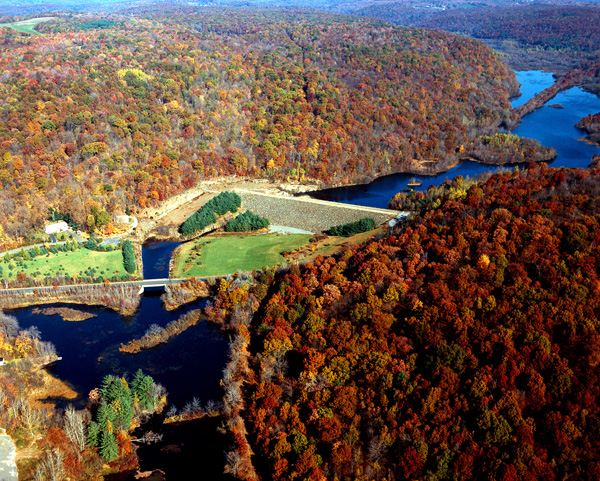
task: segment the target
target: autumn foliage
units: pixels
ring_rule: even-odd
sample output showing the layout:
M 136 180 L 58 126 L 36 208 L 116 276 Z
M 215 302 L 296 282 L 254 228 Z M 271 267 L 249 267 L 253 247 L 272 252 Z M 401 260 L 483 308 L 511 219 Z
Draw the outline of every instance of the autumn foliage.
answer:
M 240 297 L 235 283 L 222 285 L 210 313 L 215 319 L 229 319 L 236 329 L 244 362 L 243 377 L 231 376 L 232 395 L 241 390 L 240 410 L 248 435 L 238 443 L 250 442 L 255 467 L 263 479 L 518 479 L 522 480 L 595 479 L 599 477 L 600 395 L 599 363 L 600 261 L 600 171 L 553 169 L 533 164 L 530 169 L 495 175 L 479 185 L 458 178 L 430 195 L 422 193 L 410 201 L 416 214 L 379 239 L 347 250 L 335 258 L 317 258 L 314 262 L 277 273 L 273 271 L 258 274 L 248 296 Z
M 415 170 L 422 159 L 434 160 L 435 170 L 455 160 L 459 148 L 479 135 L 492 133 L 508 113 L 508 97 L 517 90 L 515 77 L 501 59 L 482 43 L 441 32 L 407 29 L 353 17 L 290 11 L 235 10 L 162 6 L 158 9 L 135 10 L 135 16 L 113 14 L 104 19 L 77 15 L 61 16 L 38 27 L 45 35 L 35 36 L 0 35 L 4 53 L 0 63 L 0 181 L 3 185 L 1 235 L 12 241 L 42 227 L 49 205 L 70 216 L 81 225 L 85 225 L 94 207 L 111 215 L 158 206 L 160 202 L 208 178 L 231 174 L 297 181 L 312 179 L 338 184 L 403 170 Z

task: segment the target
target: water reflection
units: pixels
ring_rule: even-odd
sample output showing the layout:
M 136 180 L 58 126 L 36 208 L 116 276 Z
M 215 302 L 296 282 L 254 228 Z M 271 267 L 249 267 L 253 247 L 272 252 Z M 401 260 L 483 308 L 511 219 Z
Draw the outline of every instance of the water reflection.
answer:
M 600 98 L 576 87 L 558 95 L 550 104 L 559 104 L 564 108 L 556 108 L 545 106 L 524 117 L 520 125 L 512 132 L 518 135 L 535 139 L 545 146 L 557 149 L 557 158 L 549 164 L 553 167 L 587 167 L 593 154 L 600 154 L 600 147 L 590 145 L 579 140 L 585 133 L 573 126 L 583 117 L 590 114 L 600 112 Z M 368 184 L 330 189 L 311 193 L 311 196 L 321 199 L 380 208 L 386 208 L 389 200 L 397 193 L 406 188 L 409 181 L 415 175 L 409 174 L 396 174 L 379 178 Z M 472 178 L 484 172 L 495 172 L 507 168 L 487 165 L 469 161 L 463 161 L 456 167 L 447 172 L 434 176 L 415 176 L 422 184 L 415 189 L 423 191 L 432 185 L 438 185 L 459 175 Z M 521 85 L 522 96 L 514 99 L 512 103 L 513 107 L 523 104 L 537 93 L 553 83 L 552 74 L 539 71 L 517 72 L 517 78 Z
M 204 307 L 206 301 L 202 300 L 172 312 L 164 311 L 158 292 L 143 297 L 138 313 L 130 318 L 125 318 L 106 308 L 81 307 L 86 311 L 94 313 L 97 317 L 82 322 L 65 322 L 58 315 L 46 316 L 32 313 L 32 307 L 12 311 L 24 329 L 34 324 L 39 328 L 43 339 L 53 342 L 63 359 L 52 367 L 52 372 L 61 379 L 70 383 L 80 394 L 79 401 L 83 402 L 90 390 L 98 386 L 105 374 L 132 375 L 139 367 L 152 376 L 168 390 L 170 402 L 180 407 L 195 396 L 204 401 L 221 398 L 220 376 L 227 359 L 227 343 L 225 338 L 204 320 L 168 342 L 135 355 L 118 352 L 120 344 L 143 335 L 151 324 L 164 325 L 192 309 Z M 56 304 L 51 307 L 73 306 Z

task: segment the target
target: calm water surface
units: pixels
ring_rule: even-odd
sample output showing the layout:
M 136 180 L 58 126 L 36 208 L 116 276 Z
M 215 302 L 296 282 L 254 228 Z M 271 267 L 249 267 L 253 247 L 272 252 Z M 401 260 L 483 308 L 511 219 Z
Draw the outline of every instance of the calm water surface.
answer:
M 142 254 L 144 277 L 146 279 L 161 279 L 169 277 L 169 264 L 172 252 L 176 247 L 180 245 L 180 242 L 164 241 L 156 241 L 150 240 L 143 245 Z
M 165 325 L 191 309 L 204 307 L 205 301 L 200 301 L 170 312 L 164 310 L 158 293 L 150 293 L 142 299 L 140 308 L 134 317 L 123 317 L 110 309 L 62 305 L 94 313 L 97 317 L 79 322 L 65 322 L 59 315 L 47 316 L 31 313 L 36 308 L 30 307 L 11 311 L 18 319 L 22 328 L 34 325 L 40 329 L 42 339 L 53 342 L 63 359 L 53 366 L 52 372 L 62 379 L 67 381 L 85 398 L 91 389 L 97 387 L 105 374 L 132 375 L 139 367 L 167 389 L 170 401 L 180 408 L 195 396 L 205 401 L 212 399 L 218 400 L 223 396 L 220 384 L 221 372 L 227 360 L 227 343 L 225 338 L 203 320 L 167 343 L 137 354 L 119 353 L 120 344 L 142 336 L 151 324 Z
M 557 158 L 549 164 L 553 167 L 587 167 L 593 154 L 600 154 L 600 147 L 590 145 L 578 139 L 584 136 L 584 132 L 573 125 L 589 114 L 600 112 L 600 98 L 576 87 L 560 94 L 548 103 L 552 105 L 561 104 L 564 108 L 554 108 L 547 105 L 524 117 L 520 125 L 511 132 L 518 135 L 537 139 L 543 146 L 554 147 L 557 151 Z M 423 183 L 417 190 L 425 191 L 430 185 L 438 185 L 459 175 L 466 177 L 475 177 L 481 173 L 488 171 L 495 172 L 507 167 L 493 167 L 470 161 L 463 161 L 456 167 L 447 172 L 434 176 L 415 176 L 411 174 L 395 174 L 377 179 L 369 184 L 337 188 L 311 193 L 314 197 L 322 199 L 381 208 L 386 208 L 389 200 L 397 193 L 406 187 L 411 178 L 415 177 Z M 521 85 L 522 95 L 512 100 L 513 107 L 519 106 L 553 83 L 552 74 L 540 71 L 515 72 Z
M 172 402 L 180 406 L 195 396 L 205 400 L 221 398 L 220 376 L 227 357 L 227 344 L 225 339 L 203 321 L 168 343 L 136 355 L 118 353 L 119 345 L 142 335 L 151 324 L 164 325 L 191 309 L 202 307 L 202 301 L 170 313 L 164 310 L 157 293 L 147 293 L 142 300 L 140 310 L 132 318 L 125 318 L 108 309 L 86 308 L 98 316 L 84 322 L 64 322 L 57 316 L 32 315 L 33 307 L 13 311 L 23 328 L 37 325 L 44 339 L 53 342 L 63 359 L 52 368 L 59 377 L 71 383 L 84 397 L 107 373 L 131 374 L 141 367 L 167 388 Z M 591 113 L 600 112 L 600 99 L 575 87 L 557 96 L 550 104 L 560 104 L 565 108 L 559 109 L 546 106 L 525 117 L 514 133 L 538 139 L 543 145 L 556 147 L 558 155 L 552 166 L 586 167 L 594 153 L 600 153 L 600 149 L 577 140 L 584 134 L 573 126 L 579 119 Z M 348 203 L 380 207 L 386 207 L 390 198 L 405 187 L 411 175 L 398 174 L 377 179 L 370 184 L 319 192 L 317 196 Z M 178 242 L 147 242 L 142 249 L 145 278 L 168 278 L 169 259 Z M 523 95 L 513 100 L 513 105 L 520 105 L 552 83 L 552 75 L 544 72 L 517 72 Z M 462 162 L 458 167 L 437 176 L 420 176 L 422 190 L 460 175 L 472 177 L 489 170 L 489 166 L 473 162 Z

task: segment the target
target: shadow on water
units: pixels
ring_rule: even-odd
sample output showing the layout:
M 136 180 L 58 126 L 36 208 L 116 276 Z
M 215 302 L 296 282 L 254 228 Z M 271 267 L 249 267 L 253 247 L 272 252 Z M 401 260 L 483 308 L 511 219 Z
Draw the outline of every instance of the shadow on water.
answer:
M 233 481 L 234 478 L 223 473 L 225 462 L 225 453 L 231 445 L 229 437 L 221 433 L 219 428 L 223 422 L 222 417 L 205 417 L 200 419 L 178 423 L 163 425 L 161 419 L 155 420 L 156 426 L 148 425 L 143 428 L 162 434 L 163 438 L 160 443 L 139 446 L 137 451 L 140 459 L 140 472 L 146 472 L 160 470 L 166 474 L 144 479 L 167 480 L 175 480 L 200 479 L 213 481 Z M 134 480 L 134 473 L 123 473 L 122 477 L 106 478 L 110 481 L 125 480 Z
M 159 292 L 149 292 L 141 301 L 140 309 L 134 316 L 126 318 L 108 309 L 88 307 L 82 309 L 97 316 L 81 322 L 65 322 L 58 315 L 46 316 L 32 313 L 31 307 L 10 311 L 17 317 L 22 329 L 35 325 L 40 329 L 42 339 L 53 342 L 63 359 L 50 367 L 49 371 L 72 386 L 80 394 L 75 403 L 84 403 L 89 391 L 97 387 L 105 375 L 112 374 L 131 376 L 140 368 L 168 389 L 170 403 L 181 406 L 195 396 L 204 401 L 221 399 L 222 391 L 220 384 L 221 372 L 227 360 L 227 340 L 214 327 L 203 320 L 180 335 L 173 338 L 167 343 L 137 354 L 119 353 L 120 344 L 142 336 L 151 324 L 162 326 L 193 309 L 203 308 L 207 301 L 201 300 L 171 312 L 163 310 Z M 50 307 L 74 307 L 67 304 L 55 304 Z
M 160 279 L 169 277 L 169 264 L 172 252 L 176 248 L 182 243 L 174 241 L 159 241 L 149 240 L 144 243 L 142 251 L 142 255 L 144 275 L 144 279 Z

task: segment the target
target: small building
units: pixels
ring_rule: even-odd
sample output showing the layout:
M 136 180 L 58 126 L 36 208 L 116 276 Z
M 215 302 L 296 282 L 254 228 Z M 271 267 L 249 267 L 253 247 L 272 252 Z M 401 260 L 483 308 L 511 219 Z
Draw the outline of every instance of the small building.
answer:
M 64 232 L 69 230 L 69 228 L 68 224 L 64 221 L 59 221 L 59 222 L 51 224 L 45 226 L 45 230 L 46 234 L 55 234 L 60 232 Z

